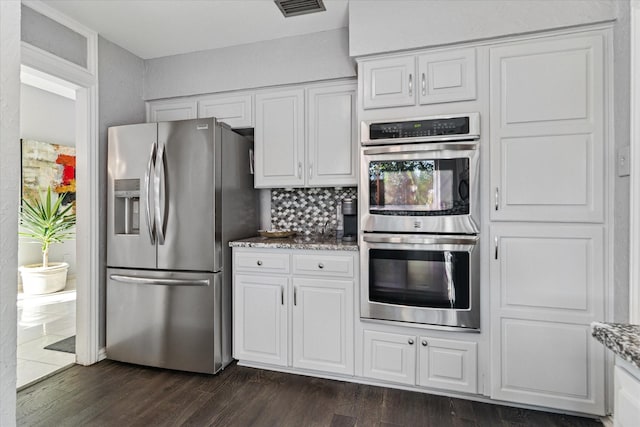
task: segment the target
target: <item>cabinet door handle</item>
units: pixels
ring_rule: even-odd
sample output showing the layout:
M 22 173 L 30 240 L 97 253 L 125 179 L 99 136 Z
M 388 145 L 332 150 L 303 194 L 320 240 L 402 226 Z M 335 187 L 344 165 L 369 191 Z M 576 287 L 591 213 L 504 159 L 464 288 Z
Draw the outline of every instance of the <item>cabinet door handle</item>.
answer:
M 298 178 L 302 178 L 302 162 L 299 162 L 298 165 Z
M 495 236 L 494 241 L 494 256 L 495 260 L 498 260 L 498 236 Z
M 308 177 L 310 181 L 312 178 L 312 173 L 313 165 L 311 164 L 310 163 L 309 168 Z
M 298 305 L 297 304 L 297 287 L 294 286 L 294 306 Z
M 319 263 L 318 266 L 319 269 L 323 269 L 324 268 L 324 264 L 323 263 Z
M 499 187 L 496 187 L 495 194 L 495 210 L 498 211 L 499 209 Z
M 259 260 L 255 263 L 259 266 L 262 266 L 263 262 L 260 260 Z
M 409 74 L 409 95 L 412 96 L 413 94 L 413 79 L 412 74 Z
M 282 285 L 281 288 L 281 305 L 284 305 L 284 289 Z
M 422 95 L 425 96 L 426 96 L 426 78 L 425 73 L 422 73 L 421 78 Z
M 408 339 L 408 344 L 411 345 L 415 344 L 414 343 L 414 340 L 411 338 Z
M 426 346 L 424 347 L 428 346 L 428 344 L 427 340 L 422 340 L 422 346 Z

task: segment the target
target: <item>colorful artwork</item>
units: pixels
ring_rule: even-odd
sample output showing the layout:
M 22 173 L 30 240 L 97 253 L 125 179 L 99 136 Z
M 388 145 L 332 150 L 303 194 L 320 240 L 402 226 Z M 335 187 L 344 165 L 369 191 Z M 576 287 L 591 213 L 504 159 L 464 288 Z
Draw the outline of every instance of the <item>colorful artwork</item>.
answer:
M 29 200 L 35 200 L 50 187 L 58 194 L 67 193 L 62 204 L 75 203 L 76 183 L 75 171 L 76 163 L 75 148 L 61 145 L 26 139 L 22 139 L 22 198 Z

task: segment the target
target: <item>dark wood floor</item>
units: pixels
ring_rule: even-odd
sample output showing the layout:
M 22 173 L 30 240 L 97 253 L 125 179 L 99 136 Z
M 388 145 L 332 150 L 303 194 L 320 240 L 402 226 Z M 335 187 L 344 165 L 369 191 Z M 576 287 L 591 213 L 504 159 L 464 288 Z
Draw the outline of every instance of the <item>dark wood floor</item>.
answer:
M 217 376 L 211 376 L 148 368 L 109 361 L 104 361 L 89 367 L 75 366 L 18 393 L 17 421 L 20 426 L 313 426 L 542 426 L 602 426 L 595 420 L 519 409 L 419 393 L 259 370 L 232 365 Z

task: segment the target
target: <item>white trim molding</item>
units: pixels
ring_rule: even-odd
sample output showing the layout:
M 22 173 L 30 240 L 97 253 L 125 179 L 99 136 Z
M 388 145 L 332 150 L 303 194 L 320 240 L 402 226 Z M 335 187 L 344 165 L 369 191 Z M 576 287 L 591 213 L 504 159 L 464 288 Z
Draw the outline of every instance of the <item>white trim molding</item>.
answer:
M 640 74 L 640 0 L 632 0 L 631 5 L 631 96 L 630 104 L 631 108 L 630 117 L 631 126 L 630 145 L 631 168 L 630 197 L 630 293 L 629 297 L 630 303 L 629 308 L 630 312 L 629 319 L 631 323 L 640 323 L 640 83 L 637 78 Z
M 87 69 L 22 41 L 22 58 L 23 70 L 27 73 L 34 70 L 39 77 L 50 76 L 59 83 L 63 82 L 76 89 L 76 117 L 77 195 L 79 202 L 77 209 L 76 246 L 77 259 L 76 362 L 83 365 L 89 365 L 100 361 L 99 330 L 100 325 L 99 296 L 100 270 L 99 250 L 99 130 L 98 99 L 98 38 L 97 33 L 68 18 L 40 1 L 24 0 L 23 3 L 36 11 L 85 36 L 87 40 Z

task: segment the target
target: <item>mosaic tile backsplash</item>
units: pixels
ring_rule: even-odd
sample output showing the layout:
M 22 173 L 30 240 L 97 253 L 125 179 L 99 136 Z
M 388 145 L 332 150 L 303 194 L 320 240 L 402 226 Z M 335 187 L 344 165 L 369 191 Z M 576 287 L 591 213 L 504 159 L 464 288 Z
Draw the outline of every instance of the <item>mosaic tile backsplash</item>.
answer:
M 338 203 L 344 198 L 357 198 L 357 187 L 344 187 L 342 188 L 316 188 L 294 189 L 271 189 L 271 228 L 281 230 L 286 229 L 294 230 L 301 234 L 308 236 L 316 233 L 319 227 L 327 223 L 327 228 L 331 233 L 335 233 L 337 222 L 336 212 Z

